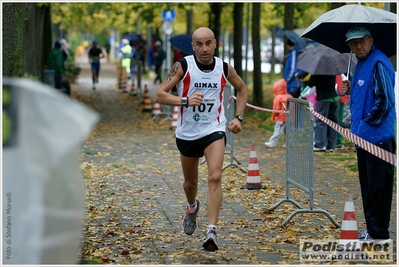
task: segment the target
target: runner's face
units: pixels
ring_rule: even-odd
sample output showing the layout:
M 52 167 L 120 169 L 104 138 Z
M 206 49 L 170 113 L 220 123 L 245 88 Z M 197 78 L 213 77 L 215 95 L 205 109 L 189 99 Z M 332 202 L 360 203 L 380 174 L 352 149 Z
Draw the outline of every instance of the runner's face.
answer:
M 216 40 L 211 32 L 205 32 L 205 31 L 199 33 L 193 37 L 193 43 L 192 41 L 193 50 L 194 50 L 198 61 L 203 64 L 210 64 L 213 62 L 213 58 L 216 47 Z

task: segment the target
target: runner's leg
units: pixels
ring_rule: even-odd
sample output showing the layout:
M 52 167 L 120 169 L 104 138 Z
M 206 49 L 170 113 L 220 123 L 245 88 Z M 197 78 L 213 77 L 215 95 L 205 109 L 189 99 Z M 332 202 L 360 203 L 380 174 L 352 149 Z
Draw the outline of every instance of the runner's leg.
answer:
M 224 154 L 225 147 L 225 143 L 224 138 L 215 141 L 211 144 L 205 149 L 204 153 L 208 167 L 208 198 L 207 202 L 208 208 L 209 224 L 213 225 L 217 225 L 219 214 L 220 209 L 222 201 L 222 195 L 221 176 Z
M 184 181 L 183 186 L 186 197 L 189 204 L 193 204 L 195 203 L 198 187 L 198 174 L 199 158 L 195 157 L 187 157 L 181 154 L 180 154 L 183 173 L 184 177 Z

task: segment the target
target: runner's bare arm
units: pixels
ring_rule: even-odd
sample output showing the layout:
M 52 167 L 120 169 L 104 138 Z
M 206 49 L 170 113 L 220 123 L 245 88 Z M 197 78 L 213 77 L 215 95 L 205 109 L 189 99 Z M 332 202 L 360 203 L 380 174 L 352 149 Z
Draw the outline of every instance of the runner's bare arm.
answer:
M 181 97 L 177 96 L 174 95 L 169 93 L 172 89 L 179 81 L 182 77 L 183 75 L 183 71 L 180 63 L 176 62 L 172 67 L 169 72 L 167 76 L 162 83 L 156 94 L 156 101 L 161 104 L 175 106 L 180 106 L 181 104 Z

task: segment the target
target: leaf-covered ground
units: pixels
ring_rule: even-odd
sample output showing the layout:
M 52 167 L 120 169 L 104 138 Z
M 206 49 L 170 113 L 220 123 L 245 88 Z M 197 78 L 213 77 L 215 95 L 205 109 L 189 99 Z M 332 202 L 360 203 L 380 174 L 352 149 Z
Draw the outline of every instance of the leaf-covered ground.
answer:
M 177 264 L 301 264 L 299 257 L 299 240 L 307 239 L 339 240 L 340 232 L 325 215 L 317 213 L 301 213 L 293 217 L 285 227 L 281 227 L 282 222 L 297 208 L 288 202 L 271 211 L 271 207 L 286 196 L 285 181 L 285 148 L 267 149 L 263 144 L 272 133 L 259 130 L 257 121 L 245 120 L 243 132 L 234 137 L 234 157 L 247 169 L 251 144 L 255 144 L 262 184 L 267 189 L 253 190 L 241 189 L 246 183 L 247 173 L 231 165 L 223 171 L 223 200 L 218 227 L 219 251 L 212 253 L 202 250 L 201 246 L 204 239 L 204 232 L 207 226 L 206 201 L 207 184 L 206 177 L 206 163 L 200 165 L 199 196 L 202 205 L 198 217 L 199 227 L 193 236 L 186 236 L 181 229 L 181 220 L 184 215 L 186 203 L 182 187 L 182 175 L 178 152 L 175 145 L 174 132 L 170 129 L 171 121 L 162 122 L 163 117 L 153 120 L 151 113 L 142 112 L 142 98 L 127 95 L 117 88 L 113 68 L 104 69 L 98 90 L 93 91 L 89 82 L 81 82 L 73 86 L 73 97 L 100 113 L 102 119 L 84 142 L 81 155 L 81 167 L 85 180 L 87 201 L 81 249 L 77 259 L 82 263 L 141 265 Z M 347 170 L 342 162 L 329 160 L 317 153 L 314 160 L 315 191 L 314 196 L 314 208 L 328 211 L 340 224 L 343 216 L 346 192 L 353 194 L 359 232 L 365 230 L 357 174 Z M 292 187 L 291 198 L 299 202 L 306 209 L 309 205 L 308 194 Z M 396 193 L 393 204 L 391 230 L 396 249 Z M 226 153 L 225 164 L 238 163 Z M 354 153 L 352 146 L 343 151 L 333 153 Z M 368 262 L 332 262 L 332 264 L 351 264 Z M 145 81 L 153 91 L 155 87 L 150 81 Z M 89 73 L 84 68 L 82 76 Z

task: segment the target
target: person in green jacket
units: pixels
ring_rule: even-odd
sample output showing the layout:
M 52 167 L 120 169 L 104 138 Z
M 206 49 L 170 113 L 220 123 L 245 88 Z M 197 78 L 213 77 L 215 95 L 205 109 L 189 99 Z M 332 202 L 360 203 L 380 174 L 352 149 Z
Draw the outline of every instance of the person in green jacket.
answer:
M 64 62 L 63 55 L 61 48 L 61 43 L 57 40 L 54 45 L 54 47 L 51 51 L 49 55 L 48 64 L 49 69 L 50 69 L 54 70 L 55 86 L 55 88 L 59 89 L 63 88 L 65 93 L 70 96 L 71 94 L 71 88 L 69 83 L 65 75 L 65 70 L 63 66 Z
M 131 59 L 133 55 L 133 50 L 128 39 L 122 39 L 122 42 L 123 46 L 121 49 L 122 56 L 121 63 L 122 67 L 124 67 L 125 68 L 128 75 L 128 77 L 130 73 Z

